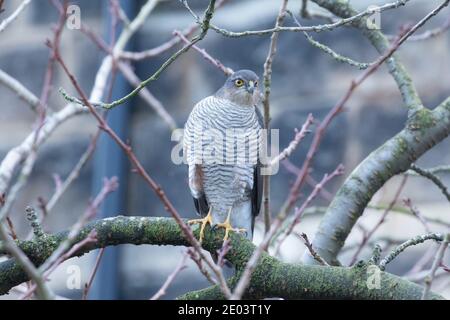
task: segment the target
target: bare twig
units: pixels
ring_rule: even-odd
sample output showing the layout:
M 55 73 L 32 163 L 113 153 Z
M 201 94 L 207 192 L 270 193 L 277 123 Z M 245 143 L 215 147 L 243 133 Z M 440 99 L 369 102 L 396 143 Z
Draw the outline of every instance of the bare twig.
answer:
M 268 130 L 270 123 L 270 95 L 271 91 L 272 69 L 272 65 L 277 51 L 278 33 L 273 32 L 271 36 L 269 50 L 264 65 L 263 81 L 264 85 L 263 105 L 264 125 L 264 129 Z M 271 222 L 270 201 L 270 174 L 263 175 L 263 215 L 264 219 L 265 233 L 269 231 Z M 282 26 L 285 18 L 288 0 L 283 0 L 278 13 L 275 24 L 275 28 L 278 28 Z
M 43 278 L 46 282 L 49 278 L 49 277 L 56 269 L 60 264 L 71 257 L 83 247 L 89 244 L 95 243 L 97 240 L 97 234 L 95 230 L 92 230 L 86 237 L 86 238 L 75 244 L 65 253 L 59 257 L 51 267 L 43 273 Z M 36 289 L 36 285 L 32 285 L 27 292 L 25 292 L 19 299 L 27 299 L 33 294 Z
M 210 21 L 212 18 L 214 12 L 215 2 L 217 0 L 211 0 L 205 12 L 204 17 L 201 23 L 201 30 L 200 34 L 196 36 L 191 40 L 190 44 L 186 45 L 173 54 L 170 58 L 163 63 L 158 70 L 145 80 L 140 83 L 137 87 L 128 94 L 121 98 L 110 103 L 99 103 L 100 106 L 106 109 L 111 109 L 124 103 L 131 98 L 135 96 L 145 87 L 150 83 L 158 79 L 162 72 L 174 62 L 180 56 L 184 53 L 188 51 L 192 46 L 204 38 L 208 31 L 210 27 Z M 77 99 L 73 99 L 72 102 L 78 102 Z M 121 40 L 119 37 L 118 44 Z M 130 28 L 131 28 L 133 24 L 130 24 Z M 87 100 L 82 102 L 87 103 Z M 154 2 L 159 2 L 155 0 Z M 117 56 L 116 54 L 113 56 Z
M 411 246 L 417 245 L 422 243 L 428 240 L 443 241 L 444 237 L 442 234 L 437 233 L 434 233 L 430 234 L 420 235 L 413 238 L 404 242 L 398 246 L 390 253 L 384 258 L 380 261 L 379 266 L 382 271 L 386 270 L 386 265 L 391 262 L 401 253 L 406 249 Z
M 367 243 L 368 241 L 383 223 L 384 223 L 387 216 L 391 210 L 395 205 L 396 204 L 405 185 L 407 180 L 407 176 L 403 176 L 399 186 L 392 200 L 389 205 L 383 213 L 381 217 L 374 227 L 367 232 L 367 234 L 363 235 L 363 238 L 358 248 L 355 252 L 351 260 L 350 265 L 353 265 L 357 260 L 359 256 L 359 255 Z
M 0 70 L 0 83 L 7 87 L 15 93 L 16 93 L 18 97 L 27 103 L 34 112 L 36 112 L 40 102 L 39 98 L 30 91 L 21 83 L 17 80 L 2 70 Z
M 95 264 L 91 274 L 90 274 L 88 282 L 86 283 L 83 289 L 83 292 L 82 299 L 85 300 L 87 299 L 90 289 L 92 286 L 92 284 L 96 275 L 102 258 L 106 249 L 107 248 L 101 248 L 96 258 Z
M 172 37 L 170 40 L 154 48 L 150 49 L 140 52 L 131 52 L 125 51 L 121 53 L 120 58 L 123 59 L 135 61 L 138 61 L 155 57 L 160 55 L 166 52 L 174 47 L 180 43 L 181 39 L 178 37 Z M 185 37 L 189 37 L 198 29 L 198 25 L 193 25 L 182 31 L 181 30 L 181 34 Z
M 52 254 L 39 268 L 40 272 L 44 272 L 54 266 L 60 258 L 62 256 L 72 247 L 74 239 L 77 237 L 80 231 L 87 222 L 95 216 L 100 206 L 108 195 L 118 189 L 118 182 L 116 177 L 114 177 L 110 179 L 105 179 L 103 187 L 98 194 L 94 200 L 89 205 L 85 212 L 71 228 L 66 240 L 62 242 L 56 250 Z
M 336 177 L 344 173 L 344 168 L 341 163 L 331 174 L 325 174 L 322 180 L 315 186 L 313 190 L 308 197 L 304 202 L 301 207 L 296 209 L 293 219 L 291 223 L 286 231 L 283 235 L 279 236 L 279 240 L 275 252 L 278 252 L 282 244 L 285 240 L 292 232 L 296 226 L 300 221 L 306 209 L 317 196 L 326 184 Z
M 314 259 L 321 265 L 329 265 L 326 261 L 321 258 L 320 256 L 314 249 L 306 234 L 304 233 L 303 233 L 300 235 L 296 234 L 298 233 L 293 233 L 296 235 L 300 237 L 303 241 L 305 245 Z
M 408 199 L 404 199 L 403 202 L 404 203 L 406 207 L 408 207 L 412 214 L 417 217 L 424 227 L 426 232 L 431 234 L 431 230 L 428 224 L 426 217 L 424 217 L 418 209 L 418 208 L 414 206 L 411 200 L 412 199 L 406 198 Z
M 412 36 L 407 40 L 413 42 L 416 41 L 423 41 L 435 38 L 441 35 L 442 35 L 449 30 L 450 30 L 450 18 L 448 18 L 444 23 L 443 25 L 437 28 L 426 31 L 421 34 L 416 35 Z M 388 39 L 392 40 L 395 39 L 395 36 L 388 36 Z
M 56 187 L 56 191 L 55 192 L 45 206 L 45 212 L 47 213 L 51 212 L 54 207 L 61 197 L 67 190 L 72 183 L 78 178 L 81 171 L 93 154 L 95 150 L 96 144 L 101 130 L 97 130 L 90 142 L 89 145 L 65 180 L 61 184 L 61 185 Z
M 444 184 L 440 179 L 439 177 L 438 177 L 430 171 L 422 169 L 413 163 L 410 168 L 418 174 L 428 179 L 434 183 L 441 191 L 448 201 L 450 201 L 450 194 L 447 188 Z
M 147 104 L 149 106 L 160 116 L 169 127 L 172 130 L 176 129 L 177 125 L 174 119 L 167 111 L 163 105 L 147 88 L 143 88 L 139 93 L 139 95 Z M 118 62 L 117 66 L 129 83 L 134 86 L 138 86 L 141 81 L 133 70 L 131 66 L 123 62 Z
M 19 6 L 10 16 L 3 20 L 0 24 L 0 33 L 4 31 L 21 13 L 31 1 L 32 0 L 24 0 Z
M 225 75 L 229 76 L 230 75 L 234 72 L 231 68 L 225 67 L 219 60 L 214 58 L 209 54 L 207 53 L 205 49 L 199 48 L 198 46 L 194 45 L 193 44 L 192 49 L 193 49 L 201 54 L 204 59 L 209 62 L 222 71 Z M 183 41 L 184 43 L 189 44 L 190 42 L 180 31 L 176 30 L 172 33 L 175 35 Z
M 300 27 L 276 27 L 262 30 L 235 32 L 230 31 L 211 24 L 210 28 L 216 32 L 225 36 L 234 38 L 238 37 L 249 36 L 259 36 L 266 35 L 274 33 L 283 32 L 301 32 L 305 31 L 310 32 L 315 32 L 330 31 L 342 26 L 350 24 L 361 19 L 372 15 L 377 12 L 382 12 L 391 9 L 395 9 L 406 4 L 409 0 L 398 0 L 398 1 L 386 4 L 381 6 L 368 8 L 368 9 L 348 18 L 342 19 L 332 23 L 312 26 Z M 196 17 L 194 14 L 194 18 Z
M 151 297 L 150 300 L 157 300 L 161 298 L 162 296 L 166 294 L 166 292 L 167 288 L 171 285 L 174 280 L 179 273 L 186 268 L 186 265 L 187 259 L 189 255 L 188 253 L 185 253 L 177 266 L 174 271 L 170 274 L 162 286 L 158 291 L 158 292 Z
M 430 291 L 431 290 L 431 286 L 437 270 L 442 263 L 444 258 L 445 253 L 450 241 L 450 234 L 446 234 L 437 253 L 433 262 L 433 264 L 429 274 L 425 279 L 425 287 L 423 292 L 422 299 L 423 300 L 427 299 Z
M 275 157 L 271 160 L 270 166 L 274 166 L 278 163 L 284 160 L 290 156 L 295 150 L 301 141 L 305 138 L 308 133 L 310 133 L 309 128 L 312 124 L 314 121 L 312 114 L 308 114 L 308 116 L 300 131 L 296 130 L 296 133 L 293 140 L 292 140 L 286 148 Z

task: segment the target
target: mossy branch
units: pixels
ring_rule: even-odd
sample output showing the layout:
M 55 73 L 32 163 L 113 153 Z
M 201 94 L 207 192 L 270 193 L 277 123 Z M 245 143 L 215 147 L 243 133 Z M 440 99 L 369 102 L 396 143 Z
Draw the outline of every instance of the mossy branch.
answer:
M 368 264 L 360 264 L 354 268 L 321 266 L 307 266 L 284 263 L 264 253 L 252 276 L 251 283 L 243 298 L 251 298 L 280 297 L 288 299 L 332 298 L 343 299 L 351 298 L 356 299 L 420 299 L 423 288 L 391 274 L 379 271 L 381 281 L 379 289 L 368 289 L 367 282 L 372 273 L 368 272 Z M 132 217 L 119 216 L 92 222 L 84 227 L 78 236 L 76 241 L 82 241 L 94 228 L 97 233 L 97 242 L 89 244 L 81 248 L 73 256 L 79 256 L 95 249 L 121 244 L 178 245 L 185 246 L 189 245 L 177 223 L 172 218 Z M 54 234 L 49 234 L 43 238 L 16 242 L 36 266 L 42 264 L 68 235 L 68 230 Z M 246 263 L 256 248 L 253 244 L 241 236 L 233 234 L 231 238 L 231 248 L 226 257 L 236 268 L 239 272 L 245 268 Z M 12 259 L 0 263 L 0 294 L 5 294 L 13 287 L 28 280 L 26 274 L 18 264 Z M 222 246 L 223 232 L 211 232 L 208 228 L 203 244 L 204 248 L 212 253 Z M 223 298 L 218 287 L 212 287 L 200 291 L 188 293 L 181 298 L 195 298 L 208 299 Z M 236 277 L 230 280 L 231 287 L 237 281 Z M 431 297 L 436 299 L 443 298 L 433 293 Z M 198 229 L 194 229 L 194 233 L 198 236 Z
M 329 207 L 320 224 L 313 241 L 314 246 L 319 254 L 328 262 L 333 262 L 336 258 L 350 232 L 358 219 L 363 213 L 369 202 L 375 193 L 392 177 L 408 170 L 417 159 L 437 144 L 450 135 L 450 97 L 434 110 L 422 109 L 414 114 L 408 121 L 405 128 L 368 156 L 350 175 L 339 190 Z M 316 263 L 307 253 L 304 257 L 304 263 Z

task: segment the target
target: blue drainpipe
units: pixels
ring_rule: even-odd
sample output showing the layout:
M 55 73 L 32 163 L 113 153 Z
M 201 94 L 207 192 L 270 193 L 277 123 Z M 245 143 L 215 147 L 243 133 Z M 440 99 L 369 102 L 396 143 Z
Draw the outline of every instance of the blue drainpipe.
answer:
M 101 219 L 126 213 L 127 204 L 127 188 L 129 168 L 129 163 L 127 158 L 123 152 L 107 134 L 102 133 L 99 139 L 93 162 L 93 195 L 97 194 L 103 185 L 103 179 L 106 177 L 118 176 L 120 185 L 118 190 L 108 196 L 98 213 L 97 218 Z M 121 294 L 121 286 L 119 265 L 120 251 L 118 247 L 108 247 L 105 251 L 88 297 L 90 299 L 99 299 L 108 300 L 124 298 Z M 111 127 L 120 137 L 126 141 L 129 130 L 129 123 L 131 103 L 128 102 L 108 112 L 108 122 Z M 117 73 L 112 93 L 112 100 L 115 100 L 129 93 L 132 89 L 120 73 Z M 102 1 L 103 5 L 102 12 L 103 28 L 106 41 L 111 42 L 111 18 L 108 1 Z M 134 17 L 136 13 L 136 1 L 120 0 L 120 3 L 126 14 L 130 17 Z M 116 37 L 120 34 L 121 28 L 116 29 Z M 133 49 L 131 41 L 128 45 L 127 50 Z M 104 100 L 107 98 L 108 92 L 105 92 Z

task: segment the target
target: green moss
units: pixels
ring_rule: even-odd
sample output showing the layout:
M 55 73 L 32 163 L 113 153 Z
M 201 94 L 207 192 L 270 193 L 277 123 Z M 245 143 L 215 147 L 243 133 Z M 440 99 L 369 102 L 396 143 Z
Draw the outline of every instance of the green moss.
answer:
M 420 108 L 417 112 L 413 114 L 410 120 L 408 121 L 407 126 L 409 130 L 414 131 L 419 131 L 421 135 L 425 134 L 429 128 L 434 127 L 436 124 L 436 120 L 434 116 L 433 112 L 425 108 Z

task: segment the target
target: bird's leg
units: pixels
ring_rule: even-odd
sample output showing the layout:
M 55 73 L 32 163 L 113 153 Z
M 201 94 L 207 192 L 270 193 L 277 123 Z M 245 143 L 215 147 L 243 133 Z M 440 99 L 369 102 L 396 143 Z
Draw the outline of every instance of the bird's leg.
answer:
M 196 224 L 201 224 L 199 239 L 200 244 L 201 244 L 204 237 L 204 230 L 206 225 L 208 224 L 212 225 L 212 218 L 211 214 L 212 208 L 211 206 L 210 208 L 207 215 L 203 218 L 201 219 L 197 219 L 189 220 L 188 223 L 189 225 Z
M 230 220 L 232 209 L 230 207 L 226 220 L 222 223 L 217 224 L 217 227 L 220 227 L 225 229 L 225 235 L 223 239 L 224 241 L 228 239 L 229 235 L 229 231 L 240 232 L 246 232 L 246 229 L 233 228 L 230 221 L 232 220 Z

